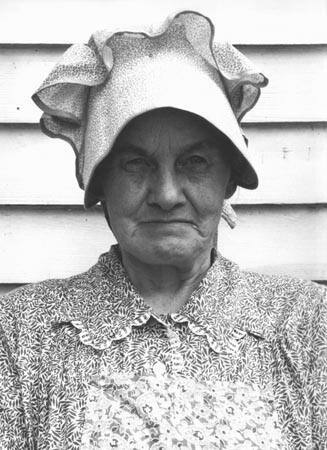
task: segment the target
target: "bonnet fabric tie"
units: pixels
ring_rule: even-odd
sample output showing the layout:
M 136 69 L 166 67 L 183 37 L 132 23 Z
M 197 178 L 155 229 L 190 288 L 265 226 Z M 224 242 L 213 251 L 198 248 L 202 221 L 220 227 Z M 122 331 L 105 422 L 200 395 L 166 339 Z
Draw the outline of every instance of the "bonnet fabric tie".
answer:
M 43 111 L 40 122 L 42 131 L 51 137 L 59 137 L 69 142 L 73 147 L 76 157 L 76 175 L 79 185 L 85 192 L 84 204 L 87 209 L 100 201 L 98 193 L 92 189 L 94 171 L 109 153 L 119 133 L 129 121 L 138 115 L 150 110 L 162 107 L 175 107 L 201 116 L 227 136 L 232 143 L 235 181 L 239 186 L 254 190 L 258 184 L 257 174 L 252 166 L 245 138 L 240 127 L 241 118 L 256 104 L 261 90 L 268 82 L 265 76 L 257 70 L 247 58 L 229 43 L 214 41 L 214 25 L 207 17 L 195 12 L 185 11 L 164 22 L 155 32 L 113 32 L 106 30 L 95 32 L 87 44 L 75 44 L 68 48 L 52 71 L 32 97 L 34 101 Z M 222 216 L 233 226 L 235 222 L 231 208 L 226 202 Z

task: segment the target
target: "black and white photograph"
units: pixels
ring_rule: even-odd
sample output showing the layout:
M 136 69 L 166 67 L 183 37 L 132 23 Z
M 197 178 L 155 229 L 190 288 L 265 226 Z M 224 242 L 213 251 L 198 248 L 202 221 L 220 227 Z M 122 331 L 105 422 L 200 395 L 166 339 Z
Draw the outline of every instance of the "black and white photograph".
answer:
M 0 0 L 0 450 L 253 450 L 327 450 L 327 87 L 327 0 Z

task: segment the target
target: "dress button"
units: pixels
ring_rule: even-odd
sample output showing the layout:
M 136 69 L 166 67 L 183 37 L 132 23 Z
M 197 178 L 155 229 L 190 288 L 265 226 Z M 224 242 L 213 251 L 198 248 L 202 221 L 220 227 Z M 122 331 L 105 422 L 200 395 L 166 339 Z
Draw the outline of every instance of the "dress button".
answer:
M 159 361 L 153 365 L 153 371 L 156 377 L 161 377 L 166 374 L 166 369 L 165 364 Z

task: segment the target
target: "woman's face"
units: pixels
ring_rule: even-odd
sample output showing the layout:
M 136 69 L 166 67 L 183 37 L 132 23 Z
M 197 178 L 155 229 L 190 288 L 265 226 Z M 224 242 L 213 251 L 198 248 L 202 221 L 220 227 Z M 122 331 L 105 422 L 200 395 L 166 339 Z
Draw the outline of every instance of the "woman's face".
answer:
M 220 217 L 222 204 L 230 185 L 230 167 L 223 157 L 222 144 L 210 126 L 197 117 L 186 112 L 172 109 L 159 109 L 147 113 L 134 119 L 121 133 L 110 156 L 104 164 L 101 171 L 103 192 L 112 230 L 123 252 L 127 252 L 144 263 L 183 266 L 205 251 L 211 251 Z

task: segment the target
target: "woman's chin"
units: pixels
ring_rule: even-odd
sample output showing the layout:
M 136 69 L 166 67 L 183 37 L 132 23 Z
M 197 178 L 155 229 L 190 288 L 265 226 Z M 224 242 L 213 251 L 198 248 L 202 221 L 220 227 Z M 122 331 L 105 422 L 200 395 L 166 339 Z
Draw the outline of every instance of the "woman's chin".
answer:
M 171 237 L 169 238 L 166 237 L 164 240 L 156 239 L 149 241 L 141 248 L 139 253 L 144 261 L 151 264 L 162 265 L 189 265 L 201 251 L 201 245 L 193 239 L 184 239 Z

